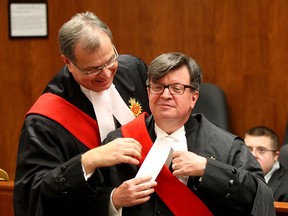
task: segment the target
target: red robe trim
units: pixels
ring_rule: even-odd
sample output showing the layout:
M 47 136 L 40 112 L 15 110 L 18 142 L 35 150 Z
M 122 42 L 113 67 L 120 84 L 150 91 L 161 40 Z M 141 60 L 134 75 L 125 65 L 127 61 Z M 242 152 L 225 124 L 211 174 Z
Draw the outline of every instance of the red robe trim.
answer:
M 168 167 L 164 165 L 156 180 L 158 184 L 155 188 L 155 191 L 164 202 L 175 215 L 186 216 L 211 216 L 213 215 L 203 202 L 185 185 L 176 178 L 170 171 Z M 140 163 L 140 167 L 143 162 L 153 144 L 149 134 L 146 127 L 145 121 L 145 117 L 148 114 L 143 113 L 138 117 L 134 120 L 125 125 L 121 127 L 123 137 L 130 137 L 134 138 L 142 144 L 142 157 Z
M 26 116 L 30 114 L 39 114 L 47 117 L 55 121 L 61 125 L 65 128 L 82 143 L 90 149 L 97 147 L 101 144 L 99 131 L 97 122 L 85 113 L 61 97 L 51 93 L 43 93 L 38 99 L 28 112 L 27 111 Z

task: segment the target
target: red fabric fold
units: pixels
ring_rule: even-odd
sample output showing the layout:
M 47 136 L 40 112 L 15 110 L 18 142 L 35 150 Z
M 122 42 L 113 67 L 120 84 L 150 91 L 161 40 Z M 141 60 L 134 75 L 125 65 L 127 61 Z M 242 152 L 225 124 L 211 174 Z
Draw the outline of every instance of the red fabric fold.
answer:
M 28 112 L 27 111 L 26 116 L 32 114 L 39 114 L 47 117 L 55 121 L 61 125 L 65 128 L 83 144 L 90 149 L 97 147 L 101 144 L 97 122 L 85 113 L 72 104 L 67 101 L 59 96 L 51 93 L 43 93 L 38 99 Z

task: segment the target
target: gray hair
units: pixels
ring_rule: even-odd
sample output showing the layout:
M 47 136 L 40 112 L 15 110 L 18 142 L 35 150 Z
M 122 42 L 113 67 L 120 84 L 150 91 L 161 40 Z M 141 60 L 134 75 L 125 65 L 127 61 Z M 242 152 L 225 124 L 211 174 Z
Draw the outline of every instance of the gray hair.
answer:
M 202 72 L 200 66 L 196 63 L 197 62 L 188 56 L 181 53 L 175 52 L 169 52 L 171 53 L 166 53 L 159 56 L 152 61 L 148 67 L 148 74 L 147 85 L 151 82 L 149 81 L 155 82 L 163 77 L 172 70 L 177 69 L 183 66 L 184 64 L 187 68 L 189 73 L 190 79 L 190 83 L 191 85 L 194 89 L 199 91 L 200 85 L 202 81 Z
M 76 44 L 81 41 L 83 48 L 87 50 L 94 50 L 100 47 L 99 32 L 105 32 L 112 42 L 113 40 L 112 34 L 108 26 L 103 22 L 92 12 L 86 12 L 84 13 L 78 13 L 74 16 L 60 28 L 58 35 L 58 39 L 60 52 L 72 61 L 75 61 L 74 49 Z

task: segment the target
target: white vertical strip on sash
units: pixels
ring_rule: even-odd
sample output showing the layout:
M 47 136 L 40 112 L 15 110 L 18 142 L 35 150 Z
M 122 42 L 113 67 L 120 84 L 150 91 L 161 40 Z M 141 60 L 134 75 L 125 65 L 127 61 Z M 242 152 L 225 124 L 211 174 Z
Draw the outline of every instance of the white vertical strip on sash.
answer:
M 173 152 L 171 146 L 173 142 L 173 138 L 168 137 L 164 137 L 159 139 L 157 138 L 156 140 L 149 151 L 144 161 L 141 166 L 136 175 L 136 177 L 145 176 L 152 176 L 152 179 L 149 181 L 154 181 L 157 177 L 166 161 L 170 159 L 170 163 L 172 158 L 171 156 Z

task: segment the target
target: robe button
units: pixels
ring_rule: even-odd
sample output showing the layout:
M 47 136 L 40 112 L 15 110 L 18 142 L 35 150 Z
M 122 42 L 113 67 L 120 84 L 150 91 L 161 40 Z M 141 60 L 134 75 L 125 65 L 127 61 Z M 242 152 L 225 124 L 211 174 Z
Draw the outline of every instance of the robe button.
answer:
M 231 196 L 230 192 L 229 194 L 228 192 L 225 196 L 225 198 L 229 199 Z
M 237 170 L 233 168 L 232 171 L 233 174 L 236 174 L 237 172 Z
M 234 180 L 230 180 L 229 183 L 230 186 L 232 187 L 234 184 Z

